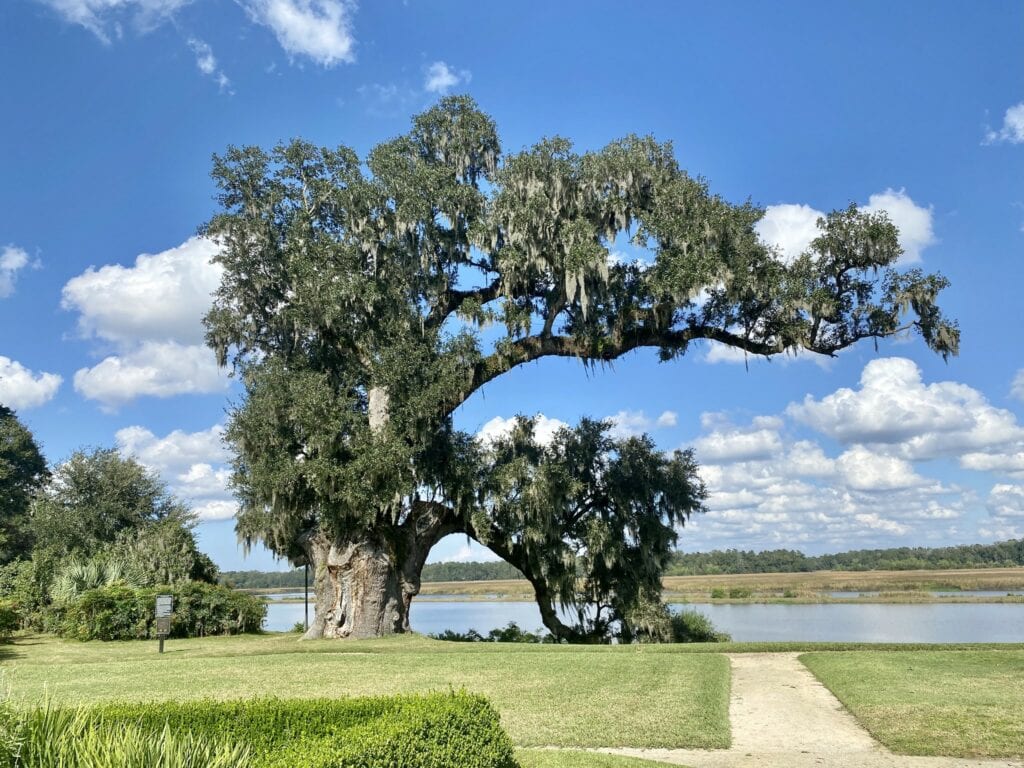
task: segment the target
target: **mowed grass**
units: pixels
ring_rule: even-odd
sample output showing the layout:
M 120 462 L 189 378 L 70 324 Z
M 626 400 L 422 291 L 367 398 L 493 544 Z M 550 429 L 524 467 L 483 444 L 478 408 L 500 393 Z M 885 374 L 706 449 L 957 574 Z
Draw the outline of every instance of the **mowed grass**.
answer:
M 561 750 L 519 749 L 515 754 L 522 768 L 664 768 L 665 763 L 627 757 L 590 752 Z
M 872 735 L 896 753 L 915 755 L 940 755 L 974 757 L 1024 757 L 1024 650 L 1004 651 L 924 651 L 811 653 L 800 656 L 801 661 L 826 685 Z
M 0 649 L 0 668 L 14 703 L 40 702 L 46 698 L 66 704 L 121 700 L 140 701 L 204 698 L 350 696 L 463 689 L 486 695 L 500 712 L 503 725 L 518 746 L 613 747 L 617 746 L 723 748 L 729 745 L 728 701 L 730 678 L 728 659 L 716 654 L 673 653 L 641 647 L 585 647 L 443 643 L 414 635 L 366 642 L 298 641 L 296 634 L 267 636 L 168 641 L 164 655 L 158 655 L 155 643 L 74 643 L 47 637 L 20 638 Z

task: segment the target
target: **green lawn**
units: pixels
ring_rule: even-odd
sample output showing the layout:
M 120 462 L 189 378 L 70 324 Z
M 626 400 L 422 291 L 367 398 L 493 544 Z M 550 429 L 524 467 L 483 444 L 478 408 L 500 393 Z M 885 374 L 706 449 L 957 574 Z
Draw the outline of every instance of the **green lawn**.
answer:
M 568 750 L 517 749 L 516 756 L 522 768 L 664 768 L 665 763 L 598 753 Z
M 416 636 L 361 642 L 298 642 L 296 634 L 267 636 L 168 641 L 165 655 L 157 655 L 155 642 L 75 643 L 44 637 L 20 638 L 0 648 L 0 670 L 15 702 L 40 701 L 47 696 L 60 703 L 84 703 L 108 700 L 154 700 L 198 698 L 344 696 L 464 689 L 486 695 L 500 712 L 504 727 L 518 746 L 625 746 L 716 748 L 729 746 L 728 714 L 729 664 L 724 656 L 651 649 L 644 646 L 545 646 L 443 643 Z
M 1024 650 L 998 651 L 931 651 L 810 653 L 799 658 L 879 741 L 898 754 L 1009 757 L 1024 756 Z

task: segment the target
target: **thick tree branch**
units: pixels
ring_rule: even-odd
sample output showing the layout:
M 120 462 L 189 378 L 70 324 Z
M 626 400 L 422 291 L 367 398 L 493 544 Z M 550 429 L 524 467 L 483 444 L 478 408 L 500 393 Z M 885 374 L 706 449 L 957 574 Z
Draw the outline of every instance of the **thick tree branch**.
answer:
M 431 328 L 440 327 L 446 319 L 456 312 L 469 300 L 476 300 L 481 306 L 499 297 L 500 293 L 501 277 L 496 277 L 491 283 L 486 286 L 470 290 L 462 290 L 450 289 L 444 293 L 439 302 L 431 311 L 425 323 L 426 327 Z

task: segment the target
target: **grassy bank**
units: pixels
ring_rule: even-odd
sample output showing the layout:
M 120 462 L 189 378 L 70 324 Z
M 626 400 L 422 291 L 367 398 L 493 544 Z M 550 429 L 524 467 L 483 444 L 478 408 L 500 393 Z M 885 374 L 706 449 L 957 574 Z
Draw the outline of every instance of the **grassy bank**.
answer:
M 933 651 L 811 653 L 801 656 L 802 661 L 878 740 L 896 752 L 906 754 L 993 757 L 1024 757 L 1024 650 L 955 652 Z
M 157 655 L 154 643 L 73 643 L 45 637 L 20 638 L 0 650 L 0 664 L 15 702 L 38 702 L 48 695 L 61 702 L 80 703 L 211 698 L 345 696 L 422 692 L 463 688 L 486 696 L 500 713 L 502 724 L 518 746 L 645 746 L 721 748 L 729 744 L 728 705 L 729 675 L 728 660 L 719 654 L 674 653 L 642 647 L 581 647 L 443 643 L 413 636 L 362 642 L 298 642 L 295 635 L 171 641 L 164 656 Z

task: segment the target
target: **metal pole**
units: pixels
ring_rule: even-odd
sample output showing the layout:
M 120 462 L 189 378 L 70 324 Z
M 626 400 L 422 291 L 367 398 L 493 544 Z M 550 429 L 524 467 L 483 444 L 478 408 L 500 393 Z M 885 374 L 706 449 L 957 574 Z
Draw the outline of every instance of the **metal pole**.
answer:
M 304 567 L 304 631 L 308 631 L 309 627 L 308 620 L 308 599 L 309 595 L 308 582 L 308 563 L 306 563 Z

